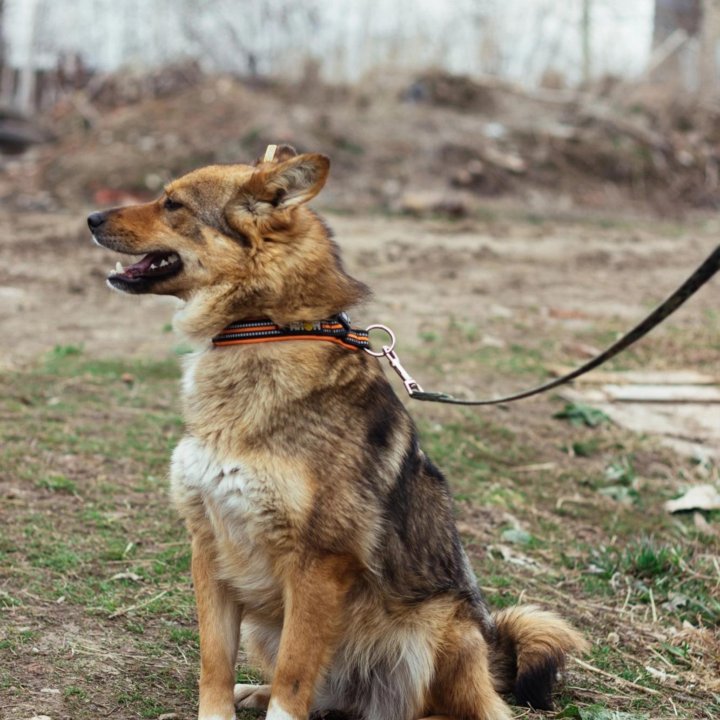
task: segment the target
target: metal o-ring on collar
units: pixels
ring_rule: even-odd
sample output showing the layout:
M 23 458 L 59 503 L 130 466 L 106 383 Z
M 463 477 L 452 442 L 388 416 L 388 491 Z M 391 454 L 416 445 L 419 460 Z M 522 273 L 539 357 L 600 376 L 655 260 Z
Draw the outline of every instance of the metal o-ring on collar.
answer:
M 369 334 L 373 330 L 380 330 L 385 332 L 390 338 L 391 342 L 390 346 L 384 345 L 381 352 L 374 351 L 369 348 L 364 348 L 365 352 L 375 357 L 382 357 L 387 355 L 392 352 L 396 344 L 396 336 L 390 328 L 381 324 L 372 324 L 367 327 L 365 331 Z

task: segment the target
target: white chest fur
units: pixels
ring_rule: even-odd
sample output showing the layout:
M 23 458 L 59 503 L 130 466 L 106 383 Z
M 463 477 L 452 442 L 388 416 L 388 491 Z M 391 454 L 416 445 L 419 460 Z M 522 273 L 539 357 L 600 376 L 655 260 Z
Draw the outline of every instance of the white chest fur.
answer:
M 237 592 L 240 600 L 250 608 L 276 605 L 282 592 L 278 579 L 274 577 L 272 563 L 263 541 L 267 531 L 268 516 L 263 510 L 269 504 L 262 480 L 252 469 L 240 462 L 220 460 L 193 437 L 184 437 L 173 452 L 171 467 L 171 493 L 180 513 L 189 521 L 191 526 L 209 529 L 215 544 L 219 576 L 231 584 Z
M 187 499 L 199 500 L 209 509 L 216 510 L 222 514 L 227 514 L 244 517 L 252 513 L 252 497 L 256 489 L 252 470 L 241 462 L 218 458 L 215 453 L 191 436 L 186 436 L 179 443 L 173 452 L 171 464 L 171 486 L 173 497 L 182 507 Z
M 178 509 L 191 526 L 211 533 L 217 552 L 219 576 L 233 586 L 248 610 L 277 607 L 282 595 L 281 581 L 274 573 L 271 552 L 284 542 L 292 542 L 293 529 L 309 508 L 302 480 L 297 471 L 273 459 L 254 458 L 243 461 L 218 457 L 213 451 L 190 435 L 180 441 L 173 454 L 171 465 L 171 494 Z

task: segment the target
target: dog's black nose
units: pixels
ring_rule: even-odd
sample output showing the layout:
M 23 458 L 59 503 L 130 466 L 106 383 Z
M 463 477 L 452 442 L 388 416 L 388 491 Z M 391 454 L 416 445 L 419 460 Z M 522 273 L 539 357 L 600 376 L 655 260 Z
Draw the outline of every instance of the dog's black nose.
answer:
M 87 219 L 88 225 L 91 230 L 94 230 L 101 226 L 106 220 L 106 214 L 102 212 L 94 212 L 89 215 Z

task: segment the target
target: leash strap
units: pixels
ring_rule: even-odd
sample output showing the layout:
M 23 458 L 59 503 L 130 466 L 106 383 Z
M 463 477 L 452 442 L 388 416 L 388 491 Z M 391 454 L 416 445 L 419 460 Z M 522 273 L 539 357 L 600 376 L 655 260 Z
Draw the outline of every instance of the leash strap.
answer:
M 470 406 L 480 406 L 500 404 L 534 396 L 569 382 L 606 362 L 642 338 L 679 308 L 720 270 L 720 244 L 686 281 L 669 297 L 638 325 L 597 356 L 573 371 L 541 385 L 518 393 L 497 398 L 480 400 L 463 400 L 446 393 L 424 391 L 402 365 L 394 349 L 396 341 L 393 332 L 384 325 L 371 325 L 365 330 L 352 327 L 346 313 L 340 313 L 328 319 L 315 323 L 295 323 L 288 326 L 280 326 L 264 319 L 234 322 L 213 338 L 212 342 L 215 347 L 290 340 L 320 340 L 333 342 L 353 351 L 362 349 L 370 355 L 387 358 L 395 372 L 399 375 L 410 397 L 416 400 Z M 383 346 L 381 352 L 372 351 L 368 335 L 371 330 L 382 330 L 391 337 L 391 344 Z
M 315 323 L 295 323 L 288 326 L 280 326 L 268 320 L 238 321 L 231 324 L 212 339 L 213 345 L 217 347 L 278 341 L 297 340 L 322 340 L 332 342 L 351 350 L 370 349 L 370 345 L 367 331 L 351 327 L 348 316 L 343 312 L 331 318 Z
M 621 338 L 603 352 L 575 370 L 551 381 L 522 392 L 498 398 L 482 400 L 463 400 L 442 392 L 424 392 L 401 366 L 391 347 L 383 347 L 383 354 L 387 356 L 396 372 L 400 375 L 411 398 L 422 401 L 479 406 L 505 403 L 533 396 L 562 385 L 586 373 L 609 360 L 639 340 L 673 313 L 720 270 L 720 244 L 691 276 L 669 297 L 646 318 Z

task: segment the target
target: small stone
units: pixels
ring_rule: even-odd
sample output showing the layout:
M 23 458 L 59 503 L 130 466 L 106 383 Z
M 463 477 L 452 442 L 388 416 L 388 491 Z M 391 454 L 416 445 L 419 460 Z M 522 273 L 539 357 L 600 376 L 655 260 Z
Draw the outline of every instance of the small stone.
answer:
M 501 535 L 502 539 L 513 544 L 528 545 L 532 540 L 532 536 L 524 530 L 517 528 L 510 528 L 503 531 Z
M 58 695 L 60 694 L 60 690 L 55 688 L 43 688 L 39 691 L 42 693 L 49 694 Z
M 606 640 L 608 644 L 614 647 L 618 646 L 620 642 L 620 635 L 616 632 L 612 631 L 608 633 Z
M 465 217 L 468 213 L 468 208 L 463 198 L 460 196 L 437 192 L 409 192 L 400 197 L 398 202 L 400 211 L 406 214 L 417 216 L 421 216 L 429 214 L 437 214 L 453 218 Z
M 497 348 L 501 349 L 506 347 L 507 343 L 502 339 L 494 336 L 488 335 L 483 335 L 479 343 L 484 347 Z
M 156 191 L 160 189 L 163 184 L 163 178 L 159 174 L 155 173 L 150 173 L 145 176 L 144 181 L 145 185 L 148 189 L 152 191 Z

